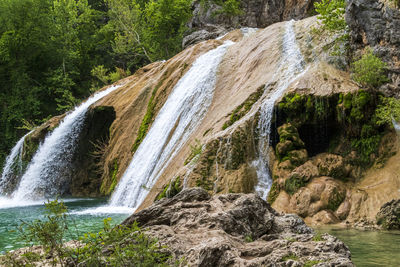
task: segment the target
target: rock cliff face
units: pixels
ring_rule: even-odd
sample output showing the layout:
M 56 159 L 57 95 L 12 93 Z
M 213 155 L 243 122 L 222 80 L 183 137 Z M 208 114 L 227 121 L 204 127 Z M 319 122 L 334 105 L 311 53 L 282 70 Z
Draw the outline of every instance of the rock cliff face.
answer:
M 255 194 L 236 194 L 220 195 L 211 197 L 206 191 L 200 188 L 192 188 L 181 192 L 173 198 L 158 201 L 148 208 L 137 213 L 128 218 L 123 224 L 128 225 L 136 221 L 140 226 L 145 228 L 147 234 L 157 238 L 162 245 L 166 245 L 175 259 L 184 258 L 185 265 L 194 266 L 309 266 L 353 266 L 348 248 L 336 238 L 327 234 L 318 237 L 297 215 L 279 215 L 263 200 Z
M 350 32 L 352 49 L 355 57 L 359 56 L 362 48 L 369 46 L 373 48 L 374 52 L 388 64 L 390 84 L 382 86 L 381 91 L 389 96 L 400 97 L 400 42 L 400 11 L 398 7 L 395 7 L 395 1 L 356 0 L 349 0 L 346 12 L 346 20 L 349 26 Z
M 239 0 L 239 4 L 240 14 L 235 16 L 223 12 L 223 2 L 211 0 L 197 0 L 192 3 L 193 12 L 193 16 L 188 25 L 192 33 L 188 35 L 183 41 L 183 47 L 205 40 L 216 38 L 234 28 L 242 27 L 263 28 L 275 23 L 292 19 L 300 20 L 313 14 L 313 8 L 314 0 L 261 0 Z

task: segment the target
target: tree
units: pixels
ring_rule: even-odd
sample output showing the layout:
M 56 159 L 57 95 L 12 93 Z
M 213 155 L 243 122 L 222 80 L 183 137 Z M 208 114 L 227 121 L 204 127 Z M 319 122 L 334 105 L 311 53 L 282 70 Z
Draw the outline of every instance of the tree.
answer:
M 187 0 L 152 0 L 147 4 L 144 12 L 145 16 L 143 24 L 145 37 L 147 46 L 150 48 L 154 58 L 159 59 L 167 59 L 177 53 L 181 50 L 181 42 L 183 37 L 183 33 L 185 29 L 185 25 L 191 16 L 191 1 Z

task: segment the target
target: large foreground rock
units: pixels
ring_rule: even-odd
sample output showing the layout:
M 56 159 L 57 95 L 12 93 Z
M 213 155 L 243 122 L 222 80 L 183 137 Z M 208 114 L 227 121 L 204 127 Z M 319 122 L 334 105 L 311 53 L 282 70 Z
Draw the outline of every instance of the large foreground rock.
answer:
M 346 245 L 336 238 L 327 234 L 315 237 L 315 233 L 297 215 L 280 215 L 275 211 L 263 200 L 255 194 L 237 194 L 219 195 L 212 197 L 204 190 L 200 188 L 185 189 L 173 198 L 160 200 L 151 206 L 129 217 L 123 224 L 128 225 L 136 221 L 143 227 L 147 229 L 147 234 L 159 239 L 160 243 L 167 246 L 175 258 L 184 258 L 185 265 L 196 266 L 302 266 L 306 264 L 315 263 L 311 266 L 353 266 L 350 257 L 350 252 Z

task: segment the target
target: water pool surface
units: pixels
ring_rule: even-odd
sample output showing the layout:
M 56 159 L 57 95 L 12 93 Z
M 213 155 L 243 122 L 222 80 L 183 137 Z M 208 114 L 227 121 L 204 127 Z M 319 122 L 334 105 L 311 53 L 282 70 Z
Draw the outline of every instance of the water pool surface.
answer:
M 394 267 L 400 267 L 400 231 L 366 231 L 353 229 L 333 228 L 318 228 L 317 231 L 321 233 L 326 232 L 337 237 L 345 243 L 349 248 L 351 252 L 354 264 L 359 267 L 373 267 L 377 266 Z
M 106 204 L 106 199 L 92 198 L 88 199 L 67 199 L 63 200 L 69 211 L 69 216 L 70 220 L 69 227 L 67 234 L 67 240 L 76 239 L 84 233 L 89 232 L 97 232 L 102 229 L 103 223 L 103 219 L 108 217 L 112 218 L 112 224 L 116 224 L 121 222 L 130 215 L 128 214 L 79 214 L 80 211 L 98 207 Z M 19 234 L 16 230 L 23 220 L 27 222 L 37 219 L 44 219 L 44 205 L 39 202 L 35 205 L 4 208 L 0 208 L 0 253 L 4 253 L 4 252 L 25 246 L 27 244 L 18 238 Z

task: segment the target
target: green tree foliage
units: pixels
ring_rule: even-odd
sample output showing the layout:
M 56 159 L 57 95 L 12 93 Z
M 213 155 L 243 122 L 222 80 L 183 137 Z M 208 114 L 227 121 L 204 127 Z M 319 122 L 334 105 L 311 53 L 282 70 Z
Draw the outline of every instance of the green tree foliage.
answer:
M 322 0 L 319 2 L 315 2 L 314 5 L 316 11 L 319 15 L 317 17 L 323 23 L 323 28 L 329 31 L 334 32 L 341 31 L 346 29 L 347 25 L 344 17 L 346 4 L 345 0 Z
M 26 122 L 35 125 L 41 124 L 46 118 L 63 113 L 71 108 L 95 90 L 126 76 L 146 64 L 159 59 L 167 59 L 181 50 L 181 42 L 185 24 L 191 15 L 190 0 L 13 0 L 0 0 L 0 167 L 13 144 L 23 135 Z
M 364 86 L 371 87 L 378 87 L 384 83 L 388 80 L 385 74 L 386 67 L 386 63 L 385 63 L 378 57 L 374 55 L 371 49 L 368 49 L 361 59 L 353 63 L 353 79 Z

